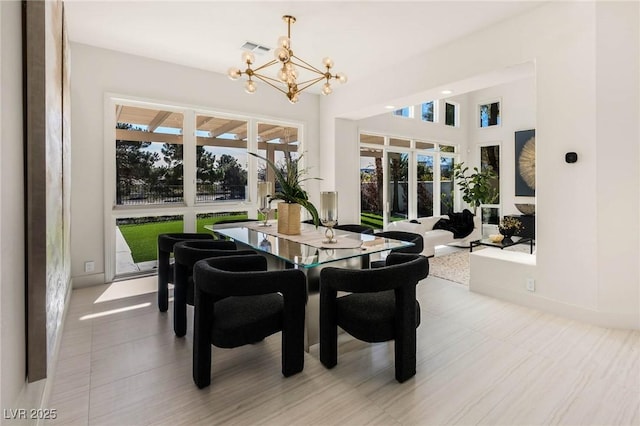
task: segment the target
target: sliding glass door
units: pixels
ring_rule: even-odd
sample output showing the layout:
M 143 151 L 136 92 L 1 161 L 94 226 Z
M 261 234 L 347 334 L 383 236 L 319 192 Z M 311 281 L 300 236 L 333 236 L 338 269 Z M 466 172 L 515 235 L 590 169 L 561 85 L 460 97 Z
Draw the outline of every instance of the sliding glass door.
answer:
M 388 151 L 387 154 L 387 178 L 388 210 L 388 221 L 391 222 L 399 220 L 407 219 L 409 214 L 409 198 L 411 195 L 409 191 L 409 153 Z
M 453 179 L 453 170 L 458 158 L 457 148 L 452 145 L 362 133 L 360 137 L 360 153 L 361 223 L 381 228 L 389 222 L 413 218 L 447 214 L 457 206 L 458 200 Z

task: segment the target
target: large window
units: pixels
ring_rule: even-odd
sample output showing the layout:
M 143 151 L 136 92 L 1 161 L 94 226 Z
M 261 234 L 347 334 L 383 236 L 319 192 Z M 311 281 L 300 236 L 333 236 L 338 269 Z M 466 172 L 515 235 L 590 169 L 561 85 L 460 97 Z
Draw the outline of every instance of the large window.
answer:
M 383 228 L 383 162 L 383 150 L 379 148 L 369 147 L 360 147 L 360 176 L 361 198 L 360 202 L 361 210 L 361 223 L 376 228 Z M 384 142 L 384 138 L 375 136 L 362 135 L 361 140 L 376 141 L 380 141 Z
M 454 157 L 446 156 L 442 156 L 440 159 L 440 181 L 439 179 L 440 187 L 440 214 L 447 214 L 455 211 L 454 205 L 455 203 L 455 193 L 453 173 L 455 162 Z
M 182 113 L 157 109 L 118 105 L 117 112 L 115 151 L 116 161 L 116 173 L 115 178 L 116 194 L 115 205 L 161 204 L 183 202 L 183 146 L 182 141 L 183 117 Z
M 196 202 L 203 203 L 214 201 L 245 200 L 249 197 L 246 191 L 247 181 L 247 140 L 248 124 L 246 120 L 241 120 L 203 115 L 196 115 Z
M 433 202 L 434 198 L 434 188 L 433 184 L 434 178 L 434 158 L 433 154 L 429 155 L 418 153 L 417 156 L 417 217 L 433 216 L 434 208 Z
M 257 218 L 257 182 L 261 180 L 274 180 L 265 163 L 248 154 L 253 151 L 280 165 L 285 155 L 297 156 L 303 142 L 300 137 L 302 126 L 298 124 L 206 111 L 200 111 L 190 108 L 111 98 L 110 107 L 105 110 L 106 128 L 114 132 L 109 138 L 107 147 L 111 161 L 105 169 L 106 194 L 105 273 L 107 280 L 133 273 L 154 272 L 156 268 L 157 234 L 171 232 L 202 232 L 205 225 Z
M 407 139 L 391 136 L 386 136 L 360 133 L 360 144 L 361 223 L 382 228 L 386 222 L 404 219 L 445 214 L 457 206 L 452 171 L 458 157 L 456 146 L 447 144 Z
M 497 195 L 496 199 L 490 204 L 481 205 L 482 219 L 483 226 L 490 225 L 497 226 L 500 218 L 500 145 L 496 144 L 497 145 L 488 145 L 480 146 L 480 168 L 483 170 L 489 167 L 491 167 L 496 174 L 496 176 L 491 182 L 491 186 Z M 483 229 L 483 234 L 487 234 L 486 233 Z
M 409 153 L 388 151 L 387 156 L 388 160 L 387 187 L 387 191 L 389 199 L 389 221 L 391 222 L 408 218 L 409 208 L 409 178 L 408 174 L 409 168 Z

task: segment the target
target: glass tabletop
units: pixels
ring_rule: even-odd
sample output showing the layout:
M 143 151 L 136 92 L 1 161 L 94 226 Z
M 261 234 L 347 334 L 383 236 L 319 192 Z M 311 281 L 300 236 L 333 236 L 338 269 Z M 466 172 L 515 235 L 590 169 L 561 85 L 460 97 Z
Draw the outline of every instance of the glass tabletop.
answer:
M 514 246 L 514 245 L 521 244 L 531 243 L 533 239 L 526 237 L 519 237 L 515 236 L 508 239 L 504 239 L 498 242 L 495 242 L 488 238 L 483 238 L 479 240 L 473 241 L 472 244 L 476 246 L 480 245 L 501 248 L 501 249 Z
M 321 227 L 316 229 L 313 225 L 303 223 L 301 227 L 301 235 L 291 236 L 277 233 L 277 227 L 275 223 L 271 226 L 261 230 L 257 222 L 236 227 L 222 228 L 215 228 L 211 225 L 206 225 L 205 228 L 262 252 L 268 253 L 280 259 L 303 268 L 310 268 L 327 263 L 386 251 L 402 247 L 414 246 L 414 243 L 339 230 L 335 230 L 335 237 L 338 242 L 334 245 L 317 243 L 323 239 L 325 228 Z

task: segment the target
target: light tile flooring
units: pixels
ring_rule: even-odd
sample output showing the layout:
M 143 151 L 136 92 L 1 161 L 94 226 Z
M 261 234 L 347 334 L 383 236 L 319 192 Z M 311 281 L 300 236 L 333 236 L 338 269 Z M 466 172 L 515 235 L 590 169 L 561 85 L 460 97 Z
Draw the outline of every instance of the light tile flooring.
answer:
M 422 323 L 418 330 L 418 355 L 417 376 L 401 385 L 394 380 L 392 343 L 368 344 L 340 335 L 338 366 L 328 371 L 319 362 L 317 345 L 306 355 L 304 372 L 286 379 L 280 374 L 280 334 L 271 337 L 259 344 L 233 349 L 213 348 L 212 385 L 200 391 L 191 380 L 191 318 L 186 339 L 173 336 L 171 313 L 158 313 L 154 277 L 73 291 L 66 322 L 49 407 L 58 410 L 57 424 L 126 425 L 150 424 L 329 425 L 432 425 L 450 424 L 527 425 L 552 424 L 575 425 L 640 425 L 640 332 L 596 327 L 471 293 L 462 286 L 430 276 L 419 285 L 418 293 L 422 309 Z

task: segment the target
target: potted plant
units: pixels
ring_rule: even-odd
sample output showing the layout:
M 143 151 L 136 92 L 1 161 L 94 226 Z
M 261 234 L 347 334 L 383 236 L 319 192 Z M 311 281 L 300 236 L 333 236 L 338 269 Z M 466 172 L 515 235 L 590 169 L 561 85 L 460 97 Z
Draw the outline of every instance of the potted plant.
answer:
M 299 167 L 299 163 L 304 155 L 300 155 L 296 158 L 292 158 L 289 153 L 285 153 L 285 160 L 284 167 L 281 168 L 266 158 L 254 153 L 250 154 L 265 161 L 272 170 L 280 187 L 270 198 L 273 200 L 283 200 L 278 205 L 278 233 L 291 234 L 300 234 L 300 211 L 303 206 L 310 214 L 316 227 L 319 225 L 319 217 L 317 209 L 309 200 L 308 194 L 301 186 L 302 182 L 312 179 L 321 179 L 319 178 L 303 178 L 308 171 Z
M 480 170 L 476 167 L 473 168 L 473 173 L 468 174 L 469 170 L 462 162 L 454 166 L 454 178 L 457 184 L 460 188 L 462 192 L 462 198 L 467 204 L 473 208 L 473 214 L 476 215 L 477 208 L 482 204 L 490 204 L 497 200 L 498 194 L 497 190 L 493 185 L 493 181 L 498 177 L 490 165 Z
M 510 239 L 518 231 L 522 229 L 522 222 L 518 219 L 510 216 L 506 216 L 501 219 L 498 227 L 500 234 L 504 235 L 505 239 Z

